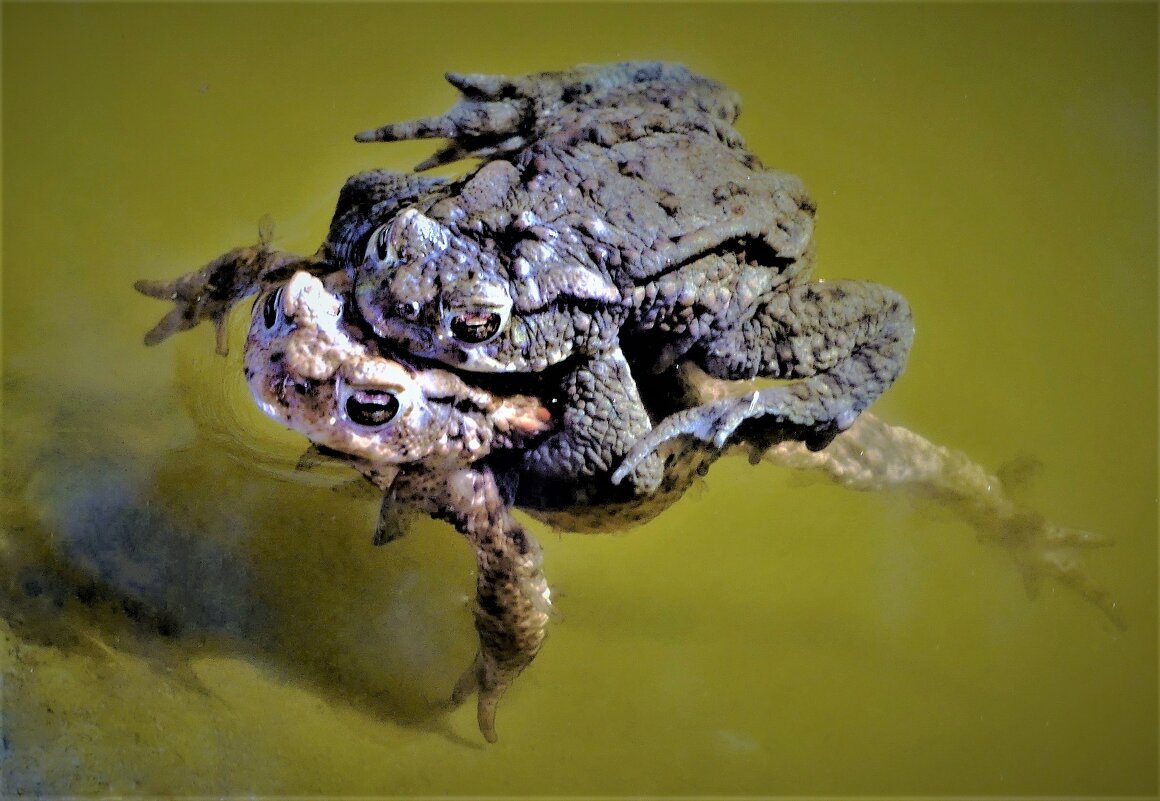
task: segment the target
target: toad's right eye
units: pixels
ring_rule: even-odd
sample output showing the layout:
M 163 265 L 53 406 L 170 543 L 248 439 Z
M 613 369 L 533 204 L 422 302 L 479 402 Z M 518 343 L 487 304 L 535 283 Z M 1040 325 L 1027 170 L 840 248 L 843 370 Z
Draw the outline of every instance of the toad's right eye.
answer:
M 282 290 L 281 288 L 266 295 L 262 309 L 263 319 L 263 323 L 267 329 L 272 329 L 277 325 L 281 317 L 281 304 Z

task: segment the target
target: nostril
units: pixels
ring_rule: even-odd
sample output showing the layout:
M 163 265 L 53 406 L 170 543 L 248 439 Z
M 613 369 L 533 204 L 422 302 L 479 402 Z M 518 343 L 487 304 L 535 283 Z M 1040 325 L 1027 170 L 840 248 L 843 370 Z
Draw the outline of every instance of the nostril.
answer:
M 381 426 L 390 422 L 398 413 L 400 405 L 396 396 L 386 392 L 362 392 L 361 397 L 353 395 L 346 400 L 345 409 L 348 417 L 358 425 L 367 426 Z
M 416 301 L 398 303 L 395 308 L 398 315 L 408 320 L 413 321 L 417 320 L 421 311 L 421 305 Z
M 469 312 L 458 314 L 451 318 L 450 329 L 453 336 L 457 339 L 466 343 L 475 344 L 484 342 L 496 335 L 502 323 L 502 317 L 499 313 L 491 311 L 483 312 Z

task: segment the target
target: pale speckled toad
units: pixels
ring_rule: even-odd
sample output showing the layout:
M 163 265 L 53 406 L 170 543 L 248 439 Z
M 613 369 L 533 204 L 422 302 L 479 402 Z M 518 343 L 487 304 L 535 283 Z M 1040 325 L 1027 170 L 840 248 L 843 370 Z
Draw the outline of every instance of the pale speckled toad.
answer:
M 458 684 L 452 699 L 458 703 L 478 691 L 478 725 L 488 740 L 495 740 L 494 716 L 498 700 L 511 681 L 534 657 L 542 642 L 550 608 L 550 594 L 540 568 L 540 551 L 536 541 L 511 518 L 490 469 L 473 465 L 494 449 L 519 447 L 551 428 L 549 413 L 536 399 L 523 396 L 498 397 L 468 385 L 446 370 L 413 368 L 383 356 L 353 338 L 342 318 L 343 301 L 314 276 L 298 271 L 287 283 L 268 288 L 255 304 L 245 352 L 245 373 L 255 399 L 265 413 L 304 435 L 331 454 L 340 455 L 385 493 L 376 539 L 380 544 L 400 533 L 396 515 L 401 507 L 416 509 L 452 523 L 472 543 L 479 567 L 475 617 L 481 645 L 476 659 Z

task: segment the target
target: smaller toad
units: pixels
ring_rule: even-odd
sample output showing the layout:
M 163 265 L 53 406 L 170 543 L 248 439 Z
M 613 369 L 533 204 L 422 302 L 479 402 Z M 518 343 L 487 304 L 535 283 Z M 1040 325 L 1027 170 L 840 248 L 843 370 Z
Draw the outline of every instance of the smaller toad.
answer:
M 319 278 L 299 271 L 283 284 L 270 286 L 255 303 L 245 354 L 245 373 L 255 399 L 266 414 L 310 438 L 318 446 L 345 459 L 385 493 L 376 540 L 380 544 L 401 531 L 393 517 L 399 509 L 412 509 L 451 523 L 471 543 L 477 560 L 477 595 L 474 613 L 480 646 L 475 659 L 457 683 L 450 700 L 457 705 L 476 693 L 478 726 L 488 741 L 496 740 L 495 715 L 500 697 L 519 673 L 533 660 L 543 641 L 550 612 L 550 591 L 541 570 L 542 557 L 536 540 L 513 520 L 491 469 L 477 463 L 496 449 L 519 448 L 551 430 L 554 421 L 539 400 L 522 395 L 498 396 L 470 386 L 447 371 L 413 369 L 360 343 L 343 318 L 343 302 Z M 333 286 L 341 294 L 349 287 Z

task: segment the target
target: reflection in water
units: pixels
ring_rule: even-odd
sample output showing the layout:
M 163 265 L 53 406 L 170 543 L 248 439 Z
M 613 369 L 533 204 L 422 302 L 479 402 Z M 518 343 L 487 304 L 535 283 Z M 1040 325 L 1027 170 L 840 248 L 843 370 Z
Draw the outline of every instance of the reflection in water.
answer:
M 89 398 L 86 415 L 102 409 L 105 426 L 96 430 L 74 426 L 76 409 L 47 410 L 42 400 L 52 394 L 29 386 L 25 393 L 5 397 L 14 419 L 33 401 L 36 415 L 48 415 L 53 428 L 75 432 L 69 447 L 6 453 L 9 483 L 23 483 L 20 467 L 28 468 L 27 481 L 11 498 L 13 519 L 5 549 L 6 603 L 26 635 L 43 642 L 139 644 L 142 654 L 178 664 L 219 653 L 253 659 L 280 675 L 315 686 L 318 691 L 407 725 L 444 725 L 433 719 L 471 644 L 461 581 L 465 557 L 438 537 L 415 535 L 386 552 L 368 547 L 376 506 L 324 487 L 298 487 L 288 495 L 284 479 L 263 476 L 199 434 L 175 449 L 165 447 L 179 416 L 154 403 Z

